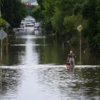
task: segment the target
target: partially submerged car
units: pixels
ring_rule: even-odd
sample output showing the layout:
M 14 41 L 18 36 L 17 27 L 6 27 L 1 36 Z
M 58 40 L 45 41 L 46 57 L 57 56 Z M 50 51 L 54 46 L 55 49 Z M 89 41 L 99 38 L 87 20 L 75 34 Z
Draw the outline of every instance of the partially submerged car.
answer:
M 35 23 L 34 28 L 36 29 L 40 28 L 40 23 Z
M 34 24 L 31 22 L 27 22 L 26 25 L 26 27 L 34 27 Z

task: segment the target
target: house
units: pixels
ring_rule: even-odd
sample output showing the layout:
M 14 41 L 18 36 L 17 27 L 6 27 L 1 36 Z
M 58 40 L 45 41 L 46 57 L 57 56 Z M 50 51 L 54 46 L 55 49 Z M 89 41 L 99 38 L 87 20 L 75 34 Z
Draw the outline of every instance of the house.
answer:
M 31 5 L 31 3 L 27 2 L 26 1 L 25 5 Z

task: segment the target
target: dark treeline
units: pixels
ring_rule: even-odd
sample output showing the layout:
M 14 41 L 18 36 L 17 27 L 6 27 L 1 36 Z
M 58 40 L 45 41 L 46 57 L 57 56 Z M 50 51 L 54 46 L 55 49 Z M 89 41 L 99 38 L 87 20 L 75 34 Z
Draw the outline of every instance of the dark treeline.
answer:
M 21 20 L 26 17 L 27 13 L 27 8 L 25 4 L 20 1 L 22 0 L 3 0 L 2 2 L 2 6 L 1 9 L 2 7 L 1 13 L 2 11 L 2 18 L 8 22 L 12 27 L 19 27 Z
M 22 0 L 0 0 L 0 7 L 1 11 L 0 9 L 1 14 L 0 19 L 0 29 L 3 29 L 6 33 L 7 31 L 8 37 L 9 42 L 8 40 L 9 43 L 10 41 L 11 40 L 15 38 L 12 38 L 14 34 L 13 29 L 14 28 L 16 28 L 20 26 L 21 19 L 22 21 L 27 15 L 27 8 L 25 4 L 20 1 Z M 7 22 L 9 26 L 10 25 L 7 30 Z
M 32 15 L 37 21 L 41 21 L 42 25 L 42 27 L 48 30 L 53 30 L 54 33 L 58 36 L 62 37 L 63 41 L 70 41 L 70 43 L 77 41 L 78 38 L 79 40 L 79 33 L 77 29 L 78 25 L 80 25 L 80 23 L 83 27 L 82 34 L 82 38 L 87 45 L 92 49 L 90 50 L 100 50 L 100 31 L 100 1 L 98 0 L 37 0 L 37 1 L 39 5 L 38 7 L 32 10 Z
M 15 28 L 15 27 L 19 27 L 21 20 L 27 16 L 27 8 L 25 4 L 20 1 L 22 0 L 0 0 L 1 14 L 1 21 L 3 19 L 4 20 L 10 24 L 10 27 Z

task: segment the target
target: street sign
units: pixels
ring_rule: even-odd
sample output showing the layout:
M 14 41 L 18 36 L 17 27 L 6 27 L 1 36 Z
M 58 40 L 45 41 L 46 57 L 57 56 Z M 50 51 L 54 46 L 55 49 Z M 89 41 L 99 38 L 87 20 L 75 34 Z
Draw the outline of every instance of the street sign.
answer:
M 7 21 L 6 23 L 6 27 L 7 29 L 10 25 Z
M 8 35 L 4 32 L 3 28 L 1 31 L 0 29 L 0 33 L 1 45 L 1 62 L 2 60 L 2 43 L 3 39 Z
M 81 63 L 81 30 L 83 29 L 82 25 L 79 25 L 77 28 L 78 31 L 80 31 L 80 65 Z
M 7 35 L 4 31 L 3 29 L 1 30 L 0 31 L 0 39 L 3 40 Z
M 80 31 L 83 29 L 82 25 L 80 25 L 76 28 Z

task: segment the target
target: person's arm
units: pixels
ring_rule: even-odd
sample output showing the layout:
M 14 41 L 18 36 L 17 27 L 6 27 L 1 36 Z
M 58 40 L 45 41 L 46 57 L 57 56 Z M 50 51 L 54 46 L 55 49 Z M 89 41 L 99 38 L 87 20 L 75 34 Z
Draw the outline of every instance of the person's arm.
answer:
M 74 58 L 76 58 L 76 55 L 74 55 Z

